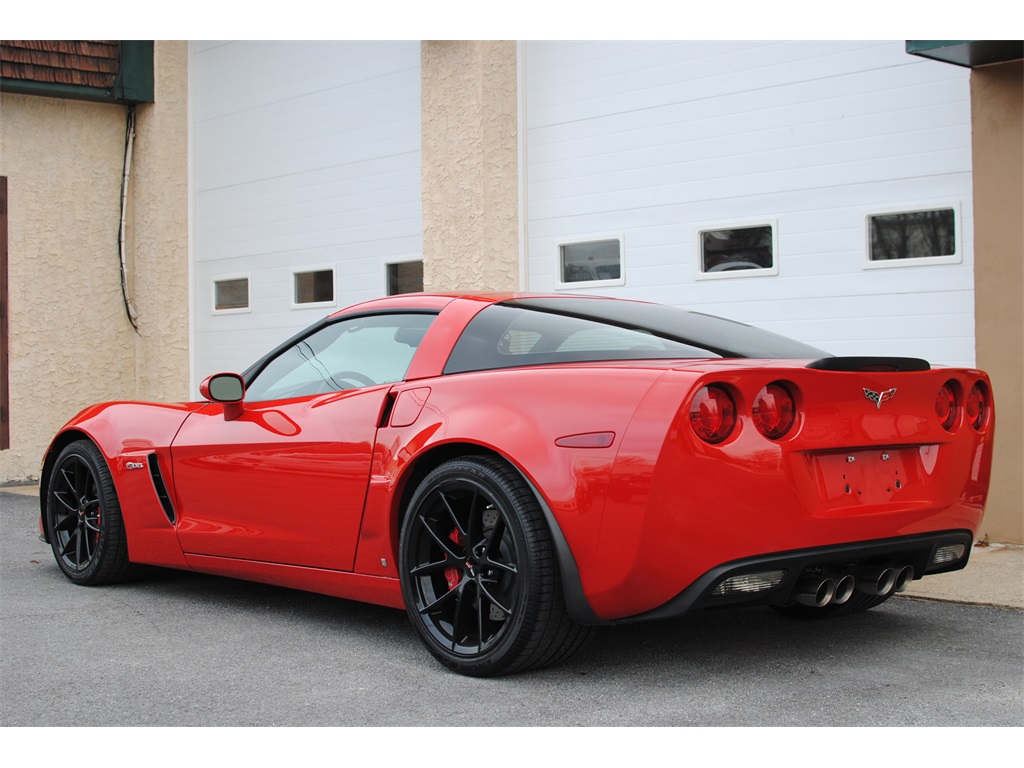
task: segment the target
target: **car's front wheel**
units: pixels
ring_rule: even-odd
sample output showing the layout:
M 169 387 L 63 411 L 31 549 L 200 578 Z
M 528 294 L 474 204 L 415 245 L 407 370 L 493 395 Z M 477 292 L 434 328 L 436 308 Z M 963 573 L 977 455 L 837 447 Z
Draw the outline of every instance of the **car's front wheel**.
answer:
M 84 585 L 108 584 L 126 580 L 136 575 L 139 567 L 129 562 L 126 537 L 117 495 L 105 460 L 96 446 L 88 440 L 78 440 L 68 445 L 59 453 L 51 473 L 46 495 L 46 528 L 57 564 L 65 575 L 73 582 Z
M 564 661 L 584 644 L 592 629 L 573 623 L 567 612 L 551 537 L 539 506 L 529 486 L 513 468 L 494 457 L 465 457 L 446 462 L 429 473 L 415 490 L 403 521 L 400 542 L 400 572 L 403 595 L 412 624 L 431 653 L 445 665 L 459 673 L 476 676 L 490 676 L 530 670 Z

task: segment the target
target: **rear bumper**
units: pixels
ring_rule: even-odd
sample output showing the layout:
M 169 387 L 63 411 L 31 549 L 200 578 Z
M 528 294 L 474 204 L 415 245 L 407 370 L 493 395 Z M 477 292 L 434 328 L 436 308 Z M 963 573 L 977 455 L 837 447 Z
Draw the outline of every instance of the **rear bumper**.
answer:
M 659 607 L 639 615 L 621 619 L 618 623 L 677 617 L 693 609 L 735 605 L 771 604 L 781 605 L 793 602 L 798 582 L 811 575 L 859 575 L 879 569 L 912 567 L 915 578 L 962 569 L 967 564 L 973 542 L 972 533 L 966 529 L 827 546 L 769 554 L 738 560 L 715 567 L 702 575 L 681 593 Z M 773 587 L 751 592 L 723 592 L 721 586 L 734 577 L 781 572 L 781 580 Z M 962 546 L 963 550 L 959 557 L 937 562 L 937 552 L 944 556 Z

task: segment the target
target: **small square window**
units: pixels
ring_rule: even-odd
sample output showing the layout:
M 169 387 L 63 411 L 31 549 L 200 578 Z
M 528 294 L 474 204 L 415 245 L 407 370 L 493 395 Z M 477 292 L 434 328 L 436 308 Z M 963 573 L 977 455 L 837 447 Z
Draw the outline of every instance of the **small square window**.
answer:
M 386 264 L 387 295 L 423 292 L 423 261 L 408 261 Z
M 925 210 L 910 210 L 870 214 L 866 217 L 868 266 L 902 266 L 908 263 L 951 263 L 960 261 L 957 244 L 956 211 L 952 206 Z
M 249 278 L 244 276 L 239 278 L 219 279 L 214 281 L 214 311 L 236 311 L 249 309 Z
M 624 285 L 622 258 L 622 238 L 610 238 L 559 244 L 559 285 L 577 287 L 582 284 L 615 285 Z
M 698 234 L 698 247 L 699 251 L 698 278 L 737 277 L 770 274 L 779 274 L 775 254 L 775 226 L 771 223 L 701 230 Z
M 293 297 L 294 305 L 325 304 L 334 304 L 334 269 L 321 269 L 293 273 Z

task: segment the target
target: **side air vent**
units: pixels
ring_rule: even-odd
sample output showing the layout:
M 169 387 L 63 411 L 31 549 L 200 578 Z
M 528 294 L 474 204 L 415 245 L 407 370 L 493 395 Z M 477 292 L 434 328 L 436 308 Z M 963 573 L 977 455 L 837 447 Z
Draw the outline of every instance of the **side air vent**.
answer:
M 386 395 L 377 423 L 377 427 L 382 428 L 386 427 L 391 416 L 397 397 L 393 390 Z
M 169 521 L 173 524 L 175 521 L 175 511 L 169 497 L 159 464 L 157 453 L 153 453 L 148 455 L 148 463 L 156 494 Z
M 859 372 L 899 372 L 926 371 L 931 369 L 930 364 L 925 360 L 917 358 L 897 357 L 827 357 L 808 363 L 807 368 L 830 371 Z

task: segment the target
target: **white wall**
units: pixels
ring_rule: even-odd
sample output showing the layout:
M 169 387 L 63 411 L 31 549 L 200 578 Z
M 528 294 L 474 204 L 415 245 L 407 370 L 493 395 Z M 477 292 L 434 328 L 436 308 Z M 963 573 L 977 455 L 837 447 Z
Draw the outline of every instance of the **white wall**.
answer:
M 545 291 L 557 288 L 558 242 L 599 235 L 624 237 L 625 284 L 588 291 L 680 305 L 748 322 L 807 341 L 836 354 L 898 354 L 920 356 L 937 363 L 974 365 L 974 346 L 969 71 L 939 66 L 905 53 L 903 42 L 853 42 L 527 43 L 524 93 L 528 289 Z M 958 206 L 961 263 L 865 270 L 864 213 L 882 208 L 935 204 Z M 695 276 L 696 230 L 713 224 L 769 218 L 777 222 L 779 275 L 698 281 Z
M 418 41 L 319 43 L 285 42 L 205 42 L 192 44 L 193 310 L 195 320 L 193 386 L 213 371 L 244 369 L 277 343 L 336 308 L 385 294 L 384 263 L 419 257 L 422 251 L 420 188 L 420 58 Z M 335 268 L 335 307 L 292 308 L 292 272 L 300 268 Z M 242 275 L 250 277 L 250 311 L 238 314 L 214 314 L 212 280 Z

